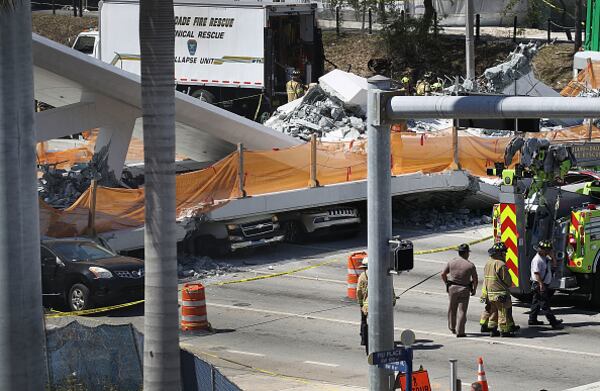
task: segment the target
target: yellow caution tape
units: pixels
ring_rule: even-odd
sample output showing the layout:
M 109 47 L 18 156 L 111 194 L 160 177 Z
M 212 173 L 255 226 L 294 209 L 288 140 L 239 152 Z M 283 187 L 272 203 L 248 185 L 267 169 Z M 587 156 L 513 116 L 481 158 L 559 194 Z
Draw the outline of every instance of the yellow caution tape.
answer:
M 219 282 L 207 285 L 208 286 L 219 286 L 247 282 L 265 279 L 287 275 L 296 273 L 308 270 L 319 267 L 336 262 L 338 259 L 334 259 L 309 266 L 284 272 L 269 274 L 266 275 L 229 281 Z
M 416 251 L 415 250 L 414 255 L 420 255 L 429 254 L 448 251 L 451 250 L 456 250 L 458 249 L 458 245 L 453 245 L 455 246 L 450 246 L 439 248 L 427 250 Z M 472 245 L 480 243 L 488 240 L 493 238 L 493 235 L 492 235 L 470 242 L 466 243 L 469 245 Z
M 54 311 L 53 314 L 46 315 L 46 318 L 57 318 L 69 316 L 76 316 L 87 315 L 105 312 L 128 307 L 136 305 L 144 302 L 143 298 L 142 300 L 110 306 L 85 310 L 80 311 L 66 312 Z
M 323 266 L 334 263 L 338 259 L 334 259 L 308 266 L 283 272 L 275 273 L 259 276 L 235 280 L 218 282 L 206 285 L 204 286 L 220 286 L 241 283 L 254 281 L 289 275 Z M 57 318 L 69 316 L 78 316 L 94 314 L 106 312 L 118 309 L 126 308 L 132 306 L 143 303 L 144 299 L 137 301 L 121 304 L 86 310 L 69 312 L 61 312 L 57 311 L 52 314 L 46 315 L 46 318 Z M 422 255 L 448 251 L 451 250 L 457 250 L 458 245 L 457 245 L 427 250 L 415 251 L 413 255 Z M 486 237 L 473 241 L 466 243 L 472 245 L 486 241 L 493 238 L 493 234 Z

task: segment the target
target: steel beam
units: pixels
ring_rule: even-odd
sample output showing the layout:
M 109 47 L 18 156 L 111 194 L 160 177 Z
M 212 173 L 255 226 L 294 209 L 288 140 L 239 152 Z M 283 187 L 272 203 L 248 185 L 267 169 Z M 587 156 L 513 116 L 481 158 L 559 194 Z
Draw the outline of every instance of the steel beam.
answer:
M 438 118 L 472 119 L 495 118 L 600 118 L 600 105 L 598 99 L 587 98 L 543 97 L 483 96 L 438 96 L 416 97 L 395 96 L 388 101 L 385 107 L 385 119 L 392 120 Z

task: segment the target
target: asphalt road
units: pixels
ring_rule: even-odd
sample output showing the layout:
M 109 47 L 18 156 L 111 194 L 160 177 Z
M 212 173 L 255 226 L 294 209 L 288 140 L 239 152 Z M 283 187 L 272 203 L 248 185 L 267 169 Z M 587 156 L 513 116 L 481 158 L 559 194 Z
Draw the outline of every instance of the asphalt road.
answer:
M 206 281 L 208 318 L 217 333 L 200 335 L 182 334 L 181 341 L 185 347 L 213 362 L 234 380 L 246 374 L 264 371 L 277 375 L 301 378 L 304 382 L 325 381 L 333 384 L 366 387 L 368 366 L 363 347 L 359 345 L 359 310 L 356 304 L 346 298 L 347 254 L 366 247 L 366 232 L 357 237 L 331 241 L 319 241 L 303 245 L 284 244 L 272 249 L 238 255 L 225 260 L 240 266 L 240 271 L 217 278 L 223 282 L 293 270 L 328 261 L 332 263 L 288 275 L 225 285 L 214 285 L 215 280 Z M 527 308 L 517 305 L 514 309 L 515 319 L 523 328 L 517 338 L 492 338 L 479 332 L 478 320 L 482 305 L 477 297 L 471 298 L 467 329 L 468 338 L 458 339 L 448 331 L 446 323 L 447 295 L 438 275 L 404 294 L 394 307 L 395 339 L 399 341 L 401 331 L 408 328 L 416 332 L 415 367 L 422 365 L 428 370 L 433 390 L 447 390 L 449 381 L 449 359 L 457 359 L 459 376 L 465 385 L 477 379 L 477 357 L 483 356 L 490 388 L 494 390 L 560 390 L 600 380 L 597 363 L 600 358 L 600 315 L 583 306 L 581 300 L 558 296 L 555 301 L 556 313 L 565 321 L 566 329 L 556 331 L 544 326 L 527 327 Z M 438 234 L 422 234 L 417 231 L 402 231 L 403 237 L 413 239 L 416 250 L 436 248 L 478 239 L 492 233 L 487 226 Z M 416 256 L 415 270 L 393 277 L 396 294 L 439 271 L 453 252 Z M 140 307 L 135 309 L 93 318 L 94 322 L 118 323 L 131 322 L 142 330 L 143 319 Z M 490 241 L 472 246 L 471 257 L 481 274 L 487 257 Z M 260 386 L 255 384 L 252 390 L 260 390 Z

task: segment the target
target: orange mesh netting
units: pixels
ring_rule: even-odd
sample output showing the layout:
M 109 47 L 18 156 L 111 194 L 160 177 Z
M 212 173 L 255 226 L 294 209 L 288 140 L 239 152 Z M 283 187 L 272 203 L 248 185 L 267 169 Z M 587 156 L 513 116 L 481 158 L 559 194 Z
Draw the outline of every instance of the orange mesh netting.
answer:
M 282 150 L 260 151 L 244 151 L 245 190 L 249 196 L 308 187 L 310 178 L 310 143 Z M 220 206 L 229 199 L 239 197 L 238 153 L 234 152 L 214 165 L 199 171 L 178 175 L 176 179 L 176 201 L 178 218 L 205 213 Z M 435 135 L 393 132 L 391 137 L 393 174 L 398 175 L 418 172 L 431 173 L 441 172 L 453 168 L 452 136 L 450 131 L 442 131 Z M 317 144 L 317 178 L 320 185 L 325 185 L 366 179 L 367 174 L 366 151 L 366 140 L 361 141 Z M 99 187 L 97 191 L 96 231 L 103 232 L 144 226 L 144 189 L 120 189 Z M 459 138 L 459 162 L 461 167 L 474 175 L 486 176 L 486 168 L 503 159 L 504 150 L 510 138 L 481 137 L 462 134 Z M 43 234 L 59 237 L 83 234 L 87 225 L 90 190 L 88 189 L 72 206 L 62 211 L 56 210 L 40 201 L 41 229 Z M 543 133 L 535 136 L 556 140 L 580 140 L 587 137 L 587 126 L 578 126 L 573 128 Z M 600 139 L 600 129 L 593 127 L 592 139 Z

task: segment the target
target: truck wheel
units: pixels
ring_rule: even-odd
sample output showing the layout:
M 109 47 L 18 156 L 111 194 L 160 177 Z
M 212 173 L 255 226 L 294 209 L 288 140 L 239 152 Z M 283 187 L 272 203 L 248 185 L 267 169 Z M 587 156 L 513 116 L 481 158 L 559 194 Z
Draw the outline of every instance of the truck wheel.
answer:
M 192 92 L 191 96 L 207 103 L 212 104 L 217 100 L 213 94 L 206 90 L 200 89 L 198 89 L 193 92 Z
M 292 243 L 303 243 L 306 239 L 306 233 L 304 228 L 301 223 L 295 220 L 292 220 L 285 223 L 284 226 L 285 237 L 285 241 Z
M 79 283 L 75 283 L 71 288 L 68 295 L 67 302 L 68 306 L 71 311 L 80 311 L 88 309 L 92 307 L 89 288 L 83 284 Z

